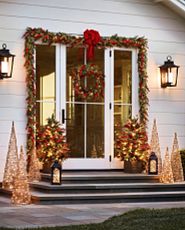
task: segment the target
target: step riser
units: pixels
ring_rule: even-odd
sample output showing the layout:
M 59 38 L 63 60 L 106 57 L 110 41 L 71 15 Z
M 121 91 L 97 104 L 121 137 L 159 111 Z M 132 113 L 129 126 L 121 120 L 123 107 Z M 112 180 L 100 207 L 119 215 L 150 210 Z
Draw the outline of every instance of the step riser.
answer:
M 32 186 L 32 190 L 35 191 L 37 191 L 50 194 L 72 194 L 76 193 L 79 194 L 83 193 L 87 194 L 92 193 L 131 193 L 148 192 L 172 192 L 185 191 L 185 189 L 184 187 L 174 188 L 129 188 L 111 189 L 74 189 L 58 189 L 56 190 L 52 189 L 34 188 Z
M 157 179 L 125 179 L 126 178 L 120 179 L 116 179 L 118 178 L 112 179 L 108 179 L 110 178 L 104 179 L 98 179 L 100 178 L 94 179 L 88 179 L 86 178 L 82 180 L 80 179 L 71 179 L 63 178 L 62 181 L 63 184 L 103 184 L 118 183 L 122 184 L 123 183 L 132 183 L 130 184 L 137 183 L 157 183 L 160 181 Z M 42 181 L 50 183 L 51 179 L 49 178 L 43 178 Z
M 176 196 L 162 197 L 154 197 L 156 196 L 150 197 L 145 198 L 147 197 L 140 198 L 142 197 L 126 198 L 119 198 L 115 199 L 111 198 L 101 199 L 82 199 L 68 200 L 64 199 L 54 200 L 38 200 L 33 198 L 32 201 L 33 203 L 41 205 L 40 204 L 46 205 L 53 204 L 57 205 L 58 204 L 96 204 L 117 203 L 136 203 L 155 202 L 170 202 L 185 201 L 185 196 L 180 196 L 174 195 Z

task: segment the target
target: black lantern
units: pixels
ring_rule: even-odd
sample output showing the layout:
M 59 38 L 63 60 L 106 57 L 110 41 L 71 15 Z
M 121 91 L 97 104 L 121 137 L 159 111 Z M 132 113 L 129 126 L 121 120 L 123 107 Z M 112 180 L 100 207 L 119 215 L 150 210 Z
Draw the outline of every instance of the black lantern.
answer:
M 11 78 L 12 76 L 14 60 L 15 55 L 11 54 L 8 49 L 5 48 L 7 48 L 6 44 L 3 44 L 2 47 L 3 49 L 0 50 L 0 79 L 7 78 Z
M 60 185 L 62 182 L 62 168 L 60 163 L 56 160 L 55 161 L 51 167 L 51 184 Z
M 158 159 L 155 153 L 156 152 L 151 152 L 149 159 L 148 166 L 148 174 L 150 174 L 157 175 L 158 173 Z
M 160 68 L 161 80 L 161 86 L 162 88 L 171 87 L 175 87 L 177 84 L 178 72 L 179 66 L 175 65 L 173 61 L 172 62 L 172 58 L 171 56 L 167 56 L 167 61 L 165 61 L 163 65 L 158 68 Z

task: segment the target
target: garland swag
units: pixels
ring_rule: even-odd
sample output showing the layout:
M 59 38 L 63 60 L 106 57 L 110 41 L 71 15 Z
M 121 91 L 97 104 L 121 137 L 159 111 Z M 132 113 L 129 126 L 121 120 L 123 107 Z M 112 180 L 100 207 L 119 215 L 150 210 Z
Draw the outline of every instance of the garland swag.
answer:
M 25 40 L 25 48 L 24 52 L 25 62 L 25 66 L 27 74 L 26 80 L 27 88 L 27 137 L 27 149 L 29 153 L 33 146 L 35 146 L 36 120 L 36 80 L 34 64 L 34 57 L 35 43 L 38 41 L 49 45 L 58 43 L 66 45 L 73 47 L 85 47 L 89 48 L 87 42 L 85 38 L 81 36 L 73 36 L 69 34 L 63 33 L 56 33 L 50 32 L 41 28 L 28 28 L 23 36 Z M 110 37 L 101 37 L 98 41 L 94 46 L 100 49 L 103 49 L 109 47 L 119 47 L 134 48 L 138 49 L 138 63 L 139 85 L 139 102 L 140 110 L 139 108 L 140 117 L 140 121 L 146 126 L 148 119 L 148 97 L 147 97 L 149 90 L 147 84 L 147 40 L 143 37 L 133 37 L 131 38 L 121 37 L 114 35 Z

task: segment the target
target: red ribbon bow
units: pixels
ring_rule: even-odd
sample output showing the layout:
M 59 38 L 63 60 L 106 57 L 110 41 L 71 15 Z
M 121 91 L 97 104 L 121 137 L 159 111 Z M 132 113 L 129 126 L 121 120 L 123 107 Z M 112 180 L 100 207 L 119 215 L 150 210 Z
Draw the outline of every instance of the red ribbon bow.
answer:
M 99 32 L 91 29 L 92 30 L 88 30 L 88 29 L 84 31 L 84 34 L 85 44 L 88 45 L 87 54 L 87 60 L 89 60 L 93 59 L 94 55 L 94 47 L 99 41 L 100 43 L 100 38 L 101 40 Z

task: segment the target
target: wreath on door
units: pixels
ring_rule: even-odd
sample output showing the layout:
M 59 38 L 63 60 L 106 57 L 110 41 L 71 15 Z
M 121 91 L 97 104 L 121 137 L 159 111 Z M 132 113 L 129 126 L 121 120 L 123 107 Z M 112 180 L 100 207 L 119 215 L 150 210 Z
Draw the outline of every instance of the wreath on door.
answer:
M 104 97 L 104 74 L 99 69 L 97 65 L 93 64 L 85 64 L 87 65 L 82 65 L 79 67 L 72 69 L 71 74 L 73 81 L 75 93 L 76 96 L 83 99 L 91 99 L 96 101 L 97 100 Z M 93 79 L 93 84 L 92 82 Z M 90 85 L 89 83 L 90 80 Z

